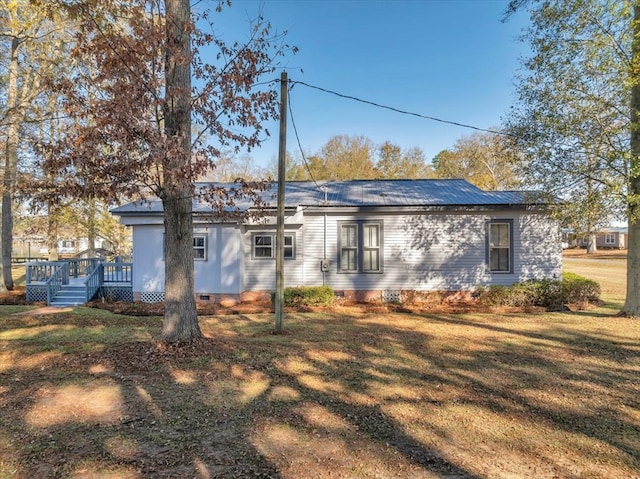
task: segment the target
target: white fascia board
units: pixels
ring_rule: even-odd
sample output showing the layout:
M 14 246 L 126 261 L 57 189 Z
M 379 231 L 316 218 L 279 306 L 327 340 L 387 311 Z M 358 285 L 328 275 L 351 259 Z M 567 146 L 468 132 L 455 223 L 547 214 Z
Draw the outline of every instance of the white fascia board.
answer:
M 164 220 L 162 215 L 138 215 L 134 216 L 124 215 L 120 215 L 120 223 L 126 226 L 147 225 L 164 225 Z
M 277 218 L 275 210 L 265 210 L 264 215 L 257 219 L 250 219 L 242 223 L 247 226 L 274 225 L 277 223 Z M 290 225 L 294 224 L 301 225 L 303 224 L 303 208 L 285 208 L 285 224 Z

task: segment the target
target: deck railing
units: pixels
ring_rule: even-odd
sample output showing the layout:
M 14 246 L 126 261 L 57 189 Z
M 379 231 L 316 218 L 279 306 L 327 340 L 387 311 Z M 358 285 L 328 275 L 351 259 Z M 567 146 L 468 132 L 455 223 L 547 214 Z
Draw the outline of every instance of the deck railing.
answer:
M 72 278 L 77 278 L 81 276 L 87 276 L 95 270 L 96 265 L 97 265 L 102 261 L 98 258 L 83 258 L 79 259 L 70 259 L 66 261 L 69 265 L 69 273 Z
M 105 284 L 110 283 L 125 283 L 132 284 L 132 279 L 133 263 L 127 262 L 118 262 L 114 263 L 102 263 L 103 271 L 103 281 Z
M 103 266 L 101 263 L 97 263 L 93 269 L 87 276 L 83 283 L 85 288 L 85 303 L 91 300 L 103 284 Z
M 31 262 L 25 265 L 27 293 L 27 299 L 31 301 L 44 301 L 46 292 L 46 300 L 49 305 L 57 293 L 66 285 L 70 283 L 72 279 L 82 278 L 77 282 L 85 287 L 86 302 L 90 301 L 102 287 L 113 289 L 131 288 L 132 282 L 133 262 L 122 262 L 118 257 L 115 263 L 105 263 L 95 257 L 90 259 L 75 259 L 51 262 L 47 261 Z
M 26 284 L 37 283 L 45 283 L 51 278 L 62 265 L 67 264 L 65 261 L 46 261 L 42 262 L 33 262 L 27 263 L 25 267 L 26 279 Z M 68 274 L 66 280 L 68 284 Z
M 46 282 L 47 298 L 47 304 L 51 304 L 52 301 L 56 293 L 61 290 L 63 285 L 68 284 L 69 280 L 69 266 L 66 262 L 61 264 L 59 264 L 57 268 Z

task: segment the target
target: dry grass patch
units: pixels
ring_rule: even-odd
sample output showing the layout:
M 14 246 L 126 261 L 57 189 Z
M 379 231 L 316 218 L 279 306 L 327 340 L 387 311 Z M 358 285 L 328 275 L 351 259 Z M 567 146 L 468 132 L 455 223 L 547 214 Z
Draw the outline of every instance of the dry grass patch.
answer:
M 285 335 L 274 335 L 271 314 L 201 317 L 201 325 L 209 339 L 184 347 L 164 347 L 153 342 L 161 326 L 158 318 L 135 318 L 82 308 L 51 315 L 3 315 L 0 307 L 0 405 L 0 477 L 251 478 L 393 477 L 416 478 L 635 478 L 640 467 L 640 321 L 614 317 L 612 310 L 528 315 L 468 314 L 463 315 L 386 313 L 374 314 L 298 313 L 287 315 Z
M 604 250 L 594 254 L 587 255 L 585 249 L 573 249 L 564 251 L 563 260 L 563 269 L 586 277 L 593 280 L 597 281 L 601 286 L 602 299 L 608 303 L 612 307 L 620 309 L 624 302 L 626 292 L 627 256 L 625 250 Z

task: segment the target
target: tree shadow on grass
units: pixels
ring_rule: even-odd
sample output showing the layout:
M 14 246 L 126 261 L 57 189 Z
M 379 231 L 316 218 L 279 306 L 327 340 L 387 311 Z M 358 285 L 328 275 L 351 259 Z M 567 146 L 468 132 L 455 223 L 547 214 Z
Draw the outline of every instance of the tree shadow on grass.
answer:
M 16 368 L 6 368 L 1 377 L 13 377 L 2 391 L 4 416 L 0 424 L 13 443 L 10 453 L 15 457 L 17 478 L 101 477 L 138 478 L 218 478 L 259 477 L 280 478 L 279 470 L 248 441 L 247 431 L 251 429 L 251 416 L 227 404 L 208 403 L 206 395 L 199 383 L 206 373 L 181 370 L 179 366 L 189 367 L 196 354 L 211 352 L 210 343 L 205 341 L 198 352 L 177 348 L 173 351 L 159 350 L 155 344 L 147 342 L 122 343 L 84 353 L 62 354 L 34 369 L 24 368 L 18 356 L 14 357 Z M 230 385 L 223 398 L 233 403 L 234 388 Z M 23 348 L 25 362 L 33 361 L 35 356 Z M 224 377 L 230 372 L 227 368 L 218 372 Z M 225 343 L 215 345 L 220 352 Z M 94 346 L 101 344 L 97 337 Z
M 16 463 L 17 477 L 92 477 L 153 478 L 186 477 L 209 478 L 280 478 L 284 469 L 289 477 L 319 477 L 336 473 L 340 477 L 358 477 L 362 467 L 369 471 L 386 465 L 369 455 L 354 459 L 364 440 L 369 454 L 398 454 L 404 459 L 392 458 L 403 467 L 414 467 L 413 477 L 446 478 L 479 478 L 416 440 L 378 406 L 355 404 L 335 394 L 305 386 L 298 376 L 281 371 L 282 354 L 301 354 L 300 344 L 289 346 L 278 338 L 265 336 L 266 343 L 255 332 L 241 341 L 234 338 L 209 339 L 188 347 L 161 347 L 149 342 L 125 342 L 106 344 L 98 331 L 91 340 L 85 335 L 83 349 L 71 351 L 64 345 L 59 353 L 38 363 L 36 350 L 23 343 L 2 376 L 14 376 L 12 384 L 1 391 L 5 413 L 1 425 L 14 444 L 10 451 Z M 323 440 L 338 447 L 346 444 L 350 451 L 342 451 L 338 464 L 331 461 L 311 467 L 308 448 L 294 448 L 307 470 L 302 470 L 294 464 L 299 458 L 271 454 L 262 439 L 259 425 L 268 422 L 302 431 L 323 429 L 301 414 L 310 403 L 340 417 L 354 432 L 348 437 L 327 431 Z M 58 317 L 60 331 L 71 330 L 74 316 Z M 294 396 L 282 400 L 281 391 L 288 391 Z M 322 375 L 335 373 L 328 363 Z M 309 447 L 313 447 L 318 436 L 310 435 Z M 350 374 L 365 375 L 357 366 Z M 47 332 L 33 332 L 32 341 Z M 48 318 L 49 330 L 58 321 Z M 58 340 L 65 342 L 61 332 Z
M 527 448 L 546 450 L 544 444 L 514 445 L 500 431 L 489 434 L 493 419 L 502 421 L 500 427 L 538 424 L 558 437 L 585 437 L 614 448 L 626 457 L 630 467 L 640 467 L 640 425 L 629 416 L 620 415 L 620 406 L 639 409 L 637 376 L 626 364 L 640 360 L 637 344 L 601 333 L 579 332 L 566 328 L 522 330 L 503 323 L 493 324 L 451 316 L 413 316 L 405 323 L 370 316 L 342 319 L 303 316 L 288 318 L 288 336 L 272 336 L 269 323 L 246 317 L 231 319 L 219 336 L 184 348 L 161 347 L 151 342 L 106 341 L 105 330 L 95 327 L 73 350 L 62 344 L 59 355 L 51 343 L 45 348 L 28 342 L 3 344 L 16 351 L 1 373 L 2 428 L 15 444 L 6 450 L 15 457 L 19 477 L 86 477 L 159 478 L 358 477 L 391 475 L 403 471 L 404 477 L 445 478 L 499 477 L 492 464 L 518 447 L 523 461 L 550 471 L 538 477 L 587 477 L 573 471 L 560 457 L 526 457 Z M 614 395 L 610 402 L 582 397 L 593 383 Z M 469 424 L 449 425 L 437 416 L 458 411 Z M 442 334 L 429 333 L 420 322 L 451 329 L 451 338 L 444 343 Z M 57 338 L 64 343 L 64 333 L 78 318 L 70 314 L 60 321 Z M 45 330 L 33 330 L 32 339 L 49 334 L 57 321 L 48 320 Z M 585 451 L 571 451 L 576 461 L 587 461 Z M 465 435 L 489 441 L 488 445 L 472 442 Z M 494 460 L 479 447 L 493 447 Z M 569 395 L 566 403 L 553 402 L 564 394 Z M 214 325 L 223 329 L 222 319 Z
M 609 445 L 625 454 L 633 467 L 640 468 L 640 424 L 630 416 L 619 413 L 626 408 L 640 409 L 640 385 L 634 365 L 640 364 L 640 344 L 631 337 L 624 338 L 598 331 L 592 333 L 574 330 L 568 327 L 555 327 L 543 332 L 522 331 L 514 328 L 444 316 L 427 316 L 426 320 L 487 330 L 512 335 L 520 339 L 510 344 L 504 341 L 492 351 L 477 353 L 466 360 L 443 364 L 444 367 L 468 371 L 484 371 L 488 377 L 512 377 L 511 387 L 504 387 L 504 383 L 478 380 L 472 386 L 485 398 L 501 398 L 511 411 L 527 410 L 532 416 L 551 423 L 559 429 L 568 433 L 582 435 Z M 523 387 L 534 387 L 555 392 L 559 398 L 575 398 L 573 405 L 568 401 L 562 404 L 551 401 L 533 401 L 516 386 L 519 381 Z M 601 398 L 590 403 L 588 390 L 592 385 L 594 390 L 607 389 L 606 401 Z

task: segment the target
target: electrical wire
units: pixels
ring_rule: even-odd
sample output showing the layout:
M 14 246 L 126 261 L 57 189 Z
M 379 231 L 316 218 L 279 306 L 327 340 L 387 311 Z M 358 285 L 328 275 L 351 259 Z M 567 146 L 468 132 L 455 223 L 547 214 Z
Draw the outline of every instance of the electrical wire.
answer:
M 321 189 L 313 176 L 312 171 L 304 153 L 299 136 L 297 128 L 295 122 L 291 105 L 291 98 L 290 94 L 291 88 L 287 88 L 288 107 L 291 121 L 298 146 L 306 169 L 311 179 L 315 185 L 319 190 Z
M 379 108 L 386 109 L 398 113 L 438 122 L 452 125 L 498 135 L 511 137 L 515 137 L 515 135 L 506 132 L 482 128 L 467 124 L 443 119 L 418 113 L 408 111 L 385 105 L 353 96 L 344 94 L 300 81 L 292 80 L 288 82 L 294 86 L 297 84 L 343 98 L 352 100 Z

